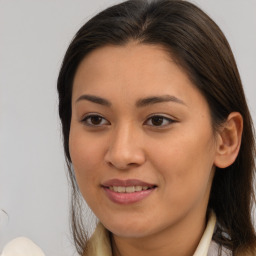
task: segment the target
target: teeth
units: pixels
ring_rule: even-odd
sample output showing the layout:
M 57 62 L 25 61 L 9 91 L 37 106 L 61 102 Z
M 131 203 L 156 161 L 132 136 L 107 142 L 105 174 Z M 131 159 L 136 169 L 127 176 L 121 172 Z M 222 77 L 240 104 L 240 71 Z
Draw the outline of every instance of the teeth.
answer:
M 126 191 L 124 192 L 128 193 L 132 193 L 135 192 L 135 187 L 133 186 L 131 187 L 126 187 Z
M 136 192 L 141 191 L 142 191 L 142 186 L 135 186 L 135 190 Z
M 121 193 L 125 192 L 125 187 L 117 187 L 117 192 Z
M 144 186 L 131 186 L 127 187 L 117 186 L 111 186 L 108 188 L 112 191 L 120 193 L 128 193 L 139 192 L 145 190 L 146 190 L 150 187 Z

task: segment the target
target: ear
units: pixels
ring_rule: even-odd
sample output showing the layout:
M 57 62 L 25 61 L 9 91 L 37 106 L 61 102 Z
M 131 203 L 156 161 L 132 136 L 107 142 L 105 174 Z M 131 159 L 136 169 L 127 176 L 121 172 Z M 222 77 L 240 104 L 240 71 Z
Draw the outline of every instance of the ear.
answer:
M 239 152 L 240 147 L 243 128 L 243 119 L 240 113 L 236 112 L 231 112 L 233 113 L 230 113 L 227 119 L 223 124 L 221 127 L 218 132 L 217 139 L 217 143 L 216 154 L 214 163 L 217 167 L 221 168 L 225 168 L 231 165 L 235 160 Z

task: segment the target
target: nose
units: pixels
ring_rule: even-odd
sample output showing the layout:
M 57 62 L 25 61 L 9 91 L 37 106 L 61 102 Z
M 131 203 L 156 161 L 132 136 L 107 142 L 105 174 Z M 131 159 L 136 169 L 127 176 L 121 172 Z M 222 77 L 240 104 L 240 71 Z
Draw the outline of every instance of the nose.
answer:
M 133 128 L 131 126 L 125 125 L 114 131 L 110 137 L 109 146 L 105 155 L 105 162 L 109 165 L 118 169 L 123 170 L 142 165 L 146 160 L 142 139 L 142 135 Z

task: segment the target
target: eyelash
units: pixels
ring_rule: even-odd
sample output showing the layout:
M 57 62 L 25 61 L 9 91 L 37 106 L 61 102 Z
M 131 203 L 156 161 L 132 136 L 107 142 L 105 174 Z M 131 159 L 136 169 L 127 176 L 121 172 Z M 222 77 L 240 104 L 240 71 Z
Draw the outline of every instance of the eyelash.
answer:
M 176 121 L 168 117 L 158 114 L 148 117 L 147 119 L 143 124 L 154 127 L 157 127 L 162 128 L 170 125 Z M 99 114 L 90 114 L 86 116 L 80 121 L 83 123 L 87 126 L 96 127 L 101 127 L 106 125 L 110 125 L 110 122 Z M 153 118 L 157 118 L 158 120 L 154 120 L 159 122 L 159 118 L 164 124 L 161 123 L 160 125 L 154 125 L 152 121 L 153 121 Z M 99 124 L 93 124 L 92 119 L 93 118 L 98 118 L 100 122 Z M 150 120 L 151 124 L 147 124 Z M 103 123 L 102 125 L 102 121 L 104 121 Z
M 153 115 L 148 118 L 147 119 L 144 123 L 145 124 L 151 120 L 151 124 L 148 126 L 163 128 L 170 125 L 176 121 L 170 118 L 159 114 L 154 114 L 156 115 Z M 152 122 L 153 118 L 156 118 L 160 119 L 164 122 L 166 123 L 162 125 L 163 124 L 157 125 L 153 125 Z M 155 121 L 157 121 L 156 119 Z
M 108 125 L 111 123 L 105 119 L 105 118 L 98 114 L 90 114 L 86 116 L 80 121 L 83 123 L 88 126 L 97 127 L 102 127 L 104 125 Z M 93 124 L 92 122 L 92 118 L 97 118 L 101 119 L 101 121 L 103 120 L 107 123 L 101 124 Z M 90 123 L 89 121 L 90 119 Z

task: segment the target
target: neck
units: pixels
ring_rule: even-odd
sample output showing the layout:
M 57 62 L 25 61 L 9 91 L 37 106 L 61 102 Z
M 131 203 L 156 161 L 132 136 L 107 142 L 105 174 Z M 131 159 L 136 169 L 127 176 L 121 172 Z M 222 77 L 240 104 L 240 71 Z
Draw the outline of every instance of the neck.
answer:
M 166 256 L 172 255 L 187 256 L 192 256 L 194 253 L 199 243 L 205 229 L 206 223 L 206 216 L 204 212 L 204 215 L 198 215 L 183 219 L 182 221 L 172 226 L 151 235 L 145 237 L 133 238 L 122 237 L 114 235 L 112 235 L 112 240 L 113 256 L 153 256 L 157 255 Z

